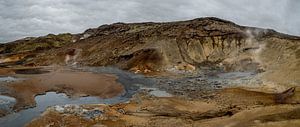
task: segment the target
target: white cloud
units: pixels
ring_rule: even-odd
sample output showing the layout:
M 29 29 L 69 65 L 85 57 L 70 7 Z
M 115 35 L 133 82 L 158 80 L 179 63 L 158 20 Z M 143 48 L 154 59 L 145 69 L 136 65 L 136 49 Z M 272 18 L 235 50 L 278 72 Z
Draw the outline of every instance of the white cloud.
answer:
M 132 22 L 155 21 L 164 21 L 183 20 L 197 18 L 205 16 L 213 16 L 227 19 L 242 25 L 254 26 L 274 29 L 281 32 L 297 35 L 300 35 L 300 14 L 300 1 L 294 0 L 282 0 L 278 1 L 272 0 L 203 0 L 119 0 L 35 0 L 0 0 L 0 42 L 6 42 L 28 36 L 38 36 L 45 35 L 49 33 L 61 33 L 65 32 L 78 33 L 83 31 L 91 27 L 97 27 L 103 24 L 118 22 Z

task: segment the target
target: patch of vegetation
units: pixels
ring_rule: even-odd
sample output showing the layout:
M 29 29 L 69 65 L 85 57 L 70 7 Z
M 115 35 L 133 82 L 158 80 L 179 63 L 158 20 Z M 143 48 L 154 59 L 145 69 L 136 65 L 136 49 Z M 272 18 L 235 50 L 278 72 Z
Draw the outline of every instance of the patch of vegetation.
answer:
M 15 41 L 17 42 L 8 43 L 1 48 L 0 51 L 2 53 L 14 53 L 29 52 L 34 51 L 45 50 L 53 48 L 58 48 L 63 46 L 72 42 L 73 38 L 73 35 L 68 33 L 64 34 L 60 34 L 58 35 L 50 34 L 46 36 L 35 38 L 26 39 Z

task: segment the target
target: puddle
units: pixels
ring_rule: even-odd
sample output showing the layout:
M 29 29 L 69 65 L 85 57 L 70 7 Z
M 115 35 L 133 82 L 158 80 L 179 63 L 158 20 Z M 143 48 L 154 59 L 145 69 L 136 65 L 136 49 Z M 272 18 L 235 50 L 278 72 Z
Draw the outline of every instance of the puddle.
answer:
M 215 84 L 221 84 L 223 85 L 219 87 L 222 87 L 240 86 L 251 87 L 256 87 L 262 84 L 262 81 L 258 78 L 257 77 L 257 73 L 253 72 L 230 72 L 226 73 L 221 73 L 216 75 L 218 76 L 211 77 L 207 79 L 211 82 L 215 82 Z
M 114 104 L 127 101 L 128 99 L 129 98 L 120 97 L 116 97 L 108 99 L 101 99 L 97 97 L 88 97 L 74 98 L 70 98 L 64 94 L 62 93 L 58 94 L 54 92 L 49 92 L 45 94 L 47 95 L 41 95 L 36 97 L 35 100 L 37 104 L 36 107 L 27 109 L 16 113 L 10 114 L 4 117 L 0 118 L 0 123 L 1 127 L 19 127 L 23 126 L 27 123 L 28 123 L 33 119 L 38 117 L 41 113 L 45 111 L 47 107 L 52 106 L 58 105 L 75 104 L 100 104 L 98 103 L 105 104 Z M 5 98 L 8 99 L 12 99 L 10 98 Z
M 160 90 L 157 88 L 153 88 L 141 87 L 141 90 L 145 90 L 149 92 L 150 95 L 157 97 L 173 97 L 173 95 L 165 91 L 161 90 Z
M 154 90 L 152 91 L 148 94 L 158 97 L 171 97 L 173 96 L 165 91 L 158 90 Z
M 93 68 L 90 67 L 86 68 L 81 68 L 80 70 L 96 73 L 100 73 L 113 74 L 119 78 L 116 80 L 124 86 L 126 92 L 119 96 L 113 98 L 105 99 L 101 99 L 97 97 L 92 97 L 70 98 L 63 94 L 58 94 L 54 92 L 49 92 L 45 95 L 40 95 L 35 98 L 36 103 L 36 107 L 20 111 L 16 113 L 10 114 L 0 119 L 0 127 L 18 127 L 23 126 L 27 123 L 36 118 L 50 106 L 54 106 L 57 105 L 62 106 L 68 104 L 114 104 L 128 101 L 128 98 L 132 98 L 130 97 L 137 92 L 139 88 L 145 86 L 150 87 L 156 84 L 156 80 L 151 79 L 145 77 L 141 75 L 138 75 L 128 72 L 116 68 L 104 67 L 95 67 Z M 31 70 L 25 69 L 27 70 L 19 70 L 15 73 L 22 74 L 39 74 L 41 70 Z M 153 93 L 154 95 L 163 96 L 168 96 L 168 93 L 162 93 L 158 91 L 160 93 Z M 47 73 L 46 71 L 42 73 Z
M 12 77 L 8 76 L 10 77 L 0 77 L 0 83 L 3 82 L 13 82 L 19 80 L 16 78 Z

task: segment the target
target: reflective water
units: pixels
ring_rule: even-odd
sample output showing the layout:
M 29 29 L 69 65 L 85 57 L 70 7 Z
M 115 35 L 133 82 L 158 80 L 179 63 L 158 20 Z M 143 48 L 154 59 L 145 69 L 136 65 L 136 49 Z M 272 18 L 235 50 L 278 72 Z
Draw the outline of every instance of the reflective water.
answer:
M 49 92 L 44 95 L 37 96 L 35 99 L 37 105 L 33 108 L 26 109 L 16 113 L 11 114 L 2 118 L 0 118 L 0 126 L 3 127 L 20 127 L 31 121 L 33 119 L 37 117 L 43 112 L 45 111 L 47 107 L 56 105 L 75 104 L 100 104 L 98 103 L 107 104 L 111 104 L 123 102 L 128 100 L 126 98 L 118 97 L 107 99 L 101 99 L 97 97 L 88 97 L 74 98 L 70 98 L 64 94 L 60 93 L 61 94 L 58 94 L 54 92 Z
M 6 111 L 11 112 L 11 108 L 13 107 L 16 102 L 16 99 L 11 97 L 0 95 L 0 110 L 2 110 Z
M 155 85 L 156 81 L 152 79 L 144 77 L 144 76 L 131 73 L 116 68 L 106 67 L 96 67 L 94 68 L 89 67 L 85 68 L 81 68 L 81 70 L 89 71 L 91 72 L 98 73 L 102 73 L 113 74 L 117 76 L 118 76 L 118 82 L 122 84 L 124 87 L 125 91 L 122 95 L 112 98 L 106 99 L 102 99 L 95 97 L 70 98 L 64 94 L 58 94 L 54 92 L 49 92 L 45 95 L 41 95 L 36 97 L 35 99 L 36 103 L 36 107 L 20 111 L 21 112 L 14 113 L 9 115 L 2 118 L 0 118 L 0 127 L 20 127 L 31 121 L 33 119 L 37 117 L 43 112 L 45 111 L 47 107 L 56 105 L 77 104 L 114 104 L 127 101 L 140 87 L 144 86 L 151 87 L 154 83 Z M 156 95 L 161 95 L 161 94 L 165 95 L 165 93 L 159 93 L 153 93 Z M 0 80 L 0 84 L 1 86 L 1 82 Z M 0 92 L 1 94 L 1 89 Z
M 11 82 L 19 80 L 18 79 L 13 77 L 7 76 L 9 77 L 0 77 L 0 83 L 3 82 Z

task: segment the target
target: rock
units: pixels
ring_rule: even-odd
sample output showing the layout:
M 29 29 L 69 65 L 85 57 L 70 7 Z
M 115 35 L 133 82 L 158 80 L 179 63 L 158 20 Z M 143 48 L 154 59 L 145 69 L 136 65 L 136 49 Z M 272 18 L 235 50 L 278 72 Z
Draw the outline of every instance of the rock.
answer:
M 275 102 L 278 103 L 282 103 L 280 104 L 285 103 L 286 103 L 286 100 L 291 97 L 295 94 L 295 89 L 297 88 L 293 87 L 291 88 L 290 88 L 283 92 L 275 95 Z

